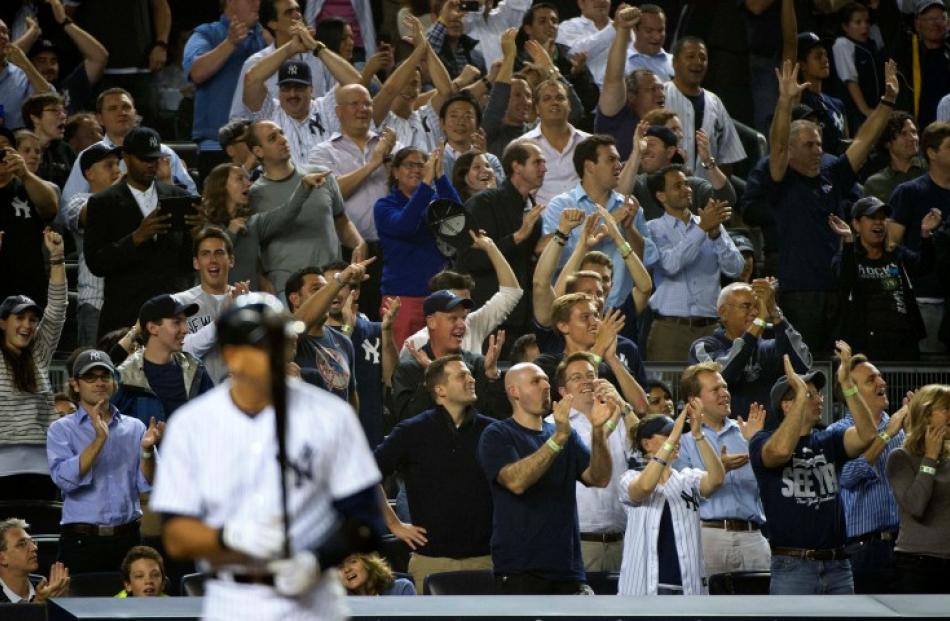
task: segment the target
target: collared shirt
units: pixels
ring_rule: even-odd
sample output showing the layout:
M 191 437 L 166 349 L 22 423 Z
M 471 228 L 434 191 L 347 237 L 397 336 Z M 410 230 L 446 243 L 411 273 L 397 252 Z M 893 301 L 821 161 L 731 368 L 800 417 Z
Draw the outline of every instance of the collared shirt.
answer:
M 218 129 L 227 122 L 231 103 L 235 89 L 243 87 L 243 82 L 236 81 L 246 59 L 266 46 L 262 25 L 258 23 L 248 29 L 248 33 L 235 47 L 215 73 L 196 86 L 195 96 L 193 137 L 202 149 L 221 150 L 218 138 Z M 218 21 L 202 24 L 196 27 L 187 42 L 183 53 L 182 66 L 185 75 L 189 75 L 194 62 L 203 55 L 211 51 L 227 39 L 231 21 L 227 15 L 222 14 Z
M 181 159 L 170 147 L 163 143 L 159 146 L 163 157 L 169 157 L 172 176 L 172 183 L 189 191 L 194 195 L 198 194 L 195 183 Z M 75 194 L 90 191 L 90 186 L 80 169 L 80 160 L 84 149 L 77 157 L 61 194 L 61 205 L 65 205 Z M 107 134 L 98 144 L 111 148 L 117 146 Z M 127 172 L 124 160 L 120 159 L 119 164 L 120 170 L 123 174 Z
M 537 201 L 546 205 L 557 195 L 568 191 L 580 181 L 573 163 L 574 150 L 579 143 L 591 135 L 578 129 L 568 123 L 571 134 L 563 150 L 559 151 L 552 145 L 544 135 L 540 125 L 534 129 L 524 134 L 521 140 L 530 140 L 539 146 L 546 160 L 546 171 L 543 184 L 537 191 L 535 197 Z
M 721 224 L 719 237 L 712 239 L 699 227 L 699 218 L 692 214 L 687 224 L 666 212 L 662 217 L 646 222 L 661 257 L 654 267 L 654 280 L 656 290 L 650 300 L 651 308 L 662 315 L 680 317 L 717 317 L 717 300 L 720 290 L 720 272 L 734 278 L 740 273 L 744 264 L 744 259 Z
M 0 66 L 0 105 L 3 109 L 3 125 L 8 128 L 16 129 L 24 126 L 21 111 L 23 102 L 34 92 L 25 72 L 8 60 L 4 66 Z
M 632 45 L 626 60 L 625 71 L 625 76 L 638 69 L 646 69 L 652 71 L 663 83 L 672 80 L 674 73 L 672 63 L 672 55 L 668 52 L 662 49 L 655 54 L 647 54 L 639 52 Z
M 88 304 L 100 310 L 103 303 L 103 295 L 104 280 L 92 274 L 88 267 L 82 250 L 84 233 L 79 221 L 82 210 L 86 205 L 91 194 L 83 192 L 74 195 L 64 208 L 61 213 L 67 227 L 72 233 L 79 253 L 78 288 L 78 301 L 80 305 Z
M 556 42 L 569 47 L 569 54 L 573 56 L 582 53 L 586 55 L 586 65 L 598 87 L 602 87 L 605 73 L 609 49 L 615 35 L 615 30 L 609 20 L 604 28 L 598 29 L 593 20 L 583 16 L 579 16 L 564 21 L 559 24 Z
M 436 21 L 426 35 L 428 42 L 442 60 L 451 77 L 458 77 L 465 66 L 469 64 L 478 67 L 484 74 L 485 70 L 485 60 L 475 48 L 479 42 L 464 33 L 458 40 L 454 48 L 445 44 L 448 37 L 448 32 L 445 25 Z
M 700 506 L 700 517 L 704 520 L 736 519 L 749 521 L 761 525 L 765 523 L 765 517 L 754 473 L 750 462 L 739 468 L 727 471 L 723 485 L 711 496 L 702 500 Z M 730 418 L 726 418 L 722 427 L 718 432 L 704 421 L 702 427 L 703 433 L 715 454 L 719 455 L 723 446 L 728 454 L 748 454 L 748 443 L 742 435 L 737 422 Z M 679 457 L 675 464 L 675 468 L 680 469 L 687 467 L 706 470 L 697 443 L 689 432 L 681 437 Z
M 501 0 L 485 17 L 482 10 L 463 13 L 463 26 L 467 35 L 478 41 L 477 49 L 482 53 L 486 66 L 490 67 L 496 60 L 501 60 L 503 56 L 500 43 L 502 33 L 508 28 L 520 28 L 523 16 L 531 4 L 531 0 Z
M 703 118 L 700 125 L 709 138 L 710 152 L 720 165 L 739 162 L 747 156 L 729 113 L 719 97 L 706 89 L 700 89 L 704 99 Z M 695 144 L 695 134 L 691 129 L 696 126 L 694 108 L 689 98 L 681 92 L 672 80 L 664 85 L 666 101 L 665 107 L 676 113 L 685 129 L 682 146 L 686 154 L 686 166 L 694 171 L 695 175 L 705 178 L 707 173 L 699 164 Z
M 844 505 L 847 533 L 849 538 L 882 531 L 897 531 L 900 524 L 898 507 L 886 473 L 886 465 L 890 454 L 902 446 L 905 439 L 905 432 L 901 429 L 886 445 L 873 465 L 860 456 L 845 463 L 839 476 L 841 498 Z M 854 425 L 853 416 L 849 411 L 843 418 L 830 425 L 828 429 L 846 429 Z M 878 433 L 885 431 L 890 417 L 883 411 L 877 429 Z
M 625 424 L 621 416 L 618 426 L 607 438 L 607 444 L 610 454 L 612 469 L 610 483 L 604 488 L 588 487 L 581 482 L 576 482 L 576 493 L 579 527 L 581 533 L 603 533 L 616 534 L 624 532 L 626 524 L 626 513 L 622 504 L 619 500 L 617 488 L 621 475 L 627 470 L 627 454 L 625 443 L 627 432 Z M 572 429 L 577 432 L 580 438 L 587 448 L 591 450 L 592 425 L 587 415 L 573 408 L 569 415 Z M 553 415 L 548 415 L 546 422 L 554 424 Z
M 29 590 L 28 594 L 25 598 L 18 595 L 0 578 L 0 587 L 7 600 L 11 603 L 17 604 L 23 601 L 28 603 L 33 601 L 36 595 L 35 588 L 31 581 L 28 580 Z
M 926 162 L 921 157 L 914 157 L 910 166 L 906 172 L 897 171 L 889 165 L 869 177 L 863 185 L 865 196 L 875 196 L 883 202 L 888 203 L 893 192 L 898 185 L 917 178 L 926 173 Z
M 351 138 L 338 132 L 334 133 L 328 140 L 314 146 L 309 153 L 308 164 L 328 167 L 336 177 L 346 175 L 365 165 L 369 161 L 380 138 L 380 134 L 370 131 L 368 140 L 362 151 Z M 345 211 L 365 241 L 378 241 L 378 236 L 374 220 L 374 206 L 376 201 L 389 194 L 388 181 L 388 173 L 385 165 L 381 165 L 375 169 L 345 201 Z M 397 142 L 391 152 L 395 153 L 404 146 Z
M 252 114 L 243 103 L 243 90 L 244 78 L 248 71 L 264 57 L 275 51 L 275 45 L 271 44 L 246 59 L 241 69 L 232 98 L 229 115 L 229 119 L 250 118 Z M 290 59 L 304 62 L 310 67 L 313 84 L 313 97 L 320 97 L 331 90 L 326 88 L 327 83 L 335 84 L 335 79 L 330 76 L 328 81 L 329 72 L 324 63 L 311 53 L 294 54 Z M 268 99 L 278 98 L 279 90 L 277 83 L 279 73 L 275 72 L 264 81 Z
M 561 213 L 567 208 L 578 208 L 589 214 L 596 213 L 596 205 L 579 182 L 573 189 L 555 197 L 542 213 L 542 235 L 551 235 L 557 228 Z M 613 267 L 612 287 L 607 296 L 607 305 L 612 308 L 622 307 L 634 287 L 633 279 L 618 248 L 612 240 L 606 239 L 596 248 L 611 257 Z M 642 209 L 634 217 L 634 223 L 644 240 L 643 264 L 647 267 L 652 267 L 659 259 L 659 253 L 654 243 Z M 582 226 L 572 231 L 562 254 L 561 265 L 565 264 L 579 241 Z M 605 207 L 610 213 L 623 206 L 623 196 L 612 191 Z
M 144 219 L 158 207 L 158 199 L 154 181 L 146 190 L 142 191 L 137 189 L 128 183 L 128 187 L 138 205 Z
M 146 430 L 144 424 L 136 418 L 123 415 L 113 406 L 108 436 L 102 449 L 85 475 L 80 475 L 80 456 L 84 449 L 95 439 L 96 433 L 92 422 L 85 408 L 81 406 L 78 411 L 57 420 L 49 428 L 47 439 L 47 453 L 51 477 L 63 494 L 64 500 L 62 524 L 85 523 L 112 526 L 126 524 L 141 517 L 142 513 L 139 502 L 139 495 L 151 489 L 140 469 L 141 440 Z
M 408 118 L 403 118 L 390 111 L 379 126 L 380 131 L 386 128 L 392 128 L 399 143 L 407 147 L 411 146 L 421 149 L 426 153 L 430 153 L 438 144 L 443 137 L 439 123 L 438 113 L 432 109 L 431 104 L 427 104 L 412 112 Z M 451 148 L 446 144 L 446 150 Z
M 309 115 L 301 120 L 293 118 L 283 108 L 277 98 L 267 98 L 259 111 L 251 113 L 253 120 L 270 119 L 283 130 L 289 146 L 292 160 L 296 166 L 300 167 L 306 164 L 309 153 L 313 147 L 331 136 L 334 132 L 339 130 L 339 121 L 335 111 L 336 104 L 335 91 L 311 100 Z

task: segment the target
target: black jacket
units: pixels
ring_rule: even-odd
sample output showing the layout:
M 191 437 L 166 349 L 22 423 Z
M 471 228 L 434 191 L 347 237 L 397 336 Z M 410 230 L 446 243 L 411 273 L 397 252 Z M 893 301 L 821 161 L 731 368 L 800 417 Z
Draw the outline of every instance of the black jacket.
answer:
M 84 242 L 84 252 L 87 264 L 92 273 L 104 278 L 104 300 L 99 319 L 98 332 L 100 336 L 111 330 L 132 325 L 136 320 L 141 304 L 155 295 L 178 292 L 190 287 L 193 280 L 191 235 L 187 232 L 171 231 L 135 247 L 131 235 L 143 221 L 143 215 L 125 180 L 89 198 L 87 208 L 87 220 Z M 190 195 L 185 191 L 174 186 L 155 181 L 158 198 Z

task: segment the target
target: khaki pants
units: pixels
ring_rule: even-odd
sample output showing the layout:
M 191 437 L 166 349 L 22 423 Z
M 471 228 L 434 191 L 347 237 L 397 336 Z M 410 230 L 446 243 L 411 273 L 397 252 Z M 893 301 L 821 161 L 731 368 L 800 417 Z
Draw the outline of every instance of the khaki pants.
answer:
M 414 579 L 417 593 L 422 594 L 425 577 L 431 574 L 443 572 L 467 570 L 484 570 L 493 568 L 490 555 L 457 559 L 445 557 L 431 557 L 415 553 L 411 553 L 408 565 L 408 571 Z
M 669 319 L 653 319 L 647 341 L 646 360 L 652 362 L 683 362 L 687 360 L 689 350 L 693 342 L 702 337 L 712 335 L 715 331 L 718 324 L 714 322 L 707 326 L 692 326 L 679 324 Z
M 581 549 L 585 570 L 592 572 L 620 572 L 623 549 L 623 541 L 612 542 L 608 543 L 588 541 L 581 541 Z
M 769 543 L 759 531 L 739 532 L 707 527 L 702 527 L 702 540 L 706 577 L 720 573 L 743 571 L 769 571 L 771 558 Z

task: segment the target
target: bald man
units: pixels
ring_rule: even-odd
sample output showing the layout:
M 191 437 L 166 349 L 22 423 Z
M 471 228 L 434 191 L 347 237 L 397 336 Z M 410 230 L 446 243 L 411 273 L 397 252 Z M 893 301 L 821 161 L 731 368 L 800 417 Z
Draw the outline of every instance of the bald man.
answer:
M 567 396 L 554 406 L 552 424 L 543 420 L 551 411 L 551 392 L 548 377 L 540 367 L 529 362 L 512 366 L 505 378 L 506 393 L 513 409 L 512 417 L 492 424 L 482 434 L 478 452 L 479 461 L 491 484 L 493 503 L 493 529 L 491 550 L 498 594 L 594 594 L 586 582 L 580 546 L 580 536 L 577 516 L 575 480 L 592 487 L 606 487 L 610 480 L 612 468 L 604 426 L 616 413 L 616 405 L 611 402 L 596 404 L 591 415 L 592 435 L 590 452 L 569 423 L 573 396 Z

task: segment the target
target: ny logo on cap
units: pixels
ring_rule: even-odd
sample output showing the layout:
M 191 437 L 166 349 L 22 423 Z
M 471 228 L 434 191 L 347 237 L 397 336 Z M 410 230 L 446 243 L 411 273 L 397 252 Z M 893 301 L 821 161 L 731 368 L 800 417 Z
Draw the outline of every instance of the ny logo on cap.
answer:
M 102 359 L 102 355 L 100 352 L 96 351 L 92 351 L 90 352 L 89 353 L 89 358 L 94 361 L 99 361 Z
M 289 65 L 287 69 L 287 73 L 292 76 L 296 76 L 297 75 L 298 67 L 295 65 Z
M 150 136 L 149 139 L 149 146 L 152 148 L 157 148 L 158 146 L 158 141 L 154 136 Z

